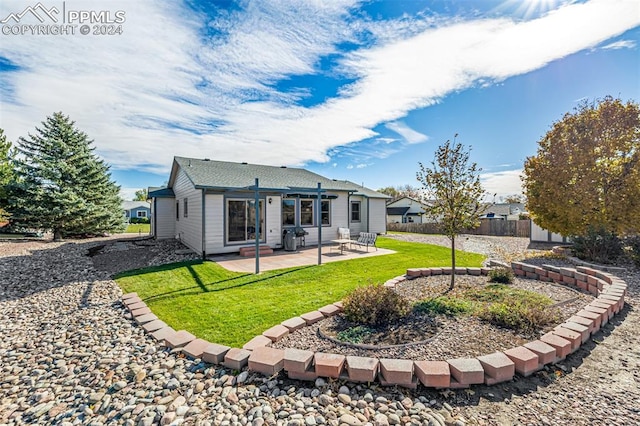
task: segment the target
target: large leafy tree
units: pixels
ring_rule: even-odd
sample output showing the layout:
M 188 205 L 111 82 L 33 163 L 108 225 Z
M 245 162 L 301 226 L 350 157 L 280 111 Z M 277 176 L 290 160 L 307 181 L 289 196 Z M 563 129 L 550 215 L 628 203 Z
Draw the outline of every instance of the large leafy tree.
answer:
M 36 132 L 18 140 L 18 155 L 14 161 L 17 180 L 10 188 L 10 208 L 16 225 L 53 231 L 55 239 L 60 239 L 67 235 L 94 234 L 121 230 L 124 226 L 123 212 L 119 195 L 119 187 L 111 179 L 108 166 L 94 154 L 92 144 L 87 135 L 75 127 L 75 123 L 58 111 L 42 123 L 42 128 L 36 128 Z
M 527 158 L 524 168 L 523 182 L 527 198 L 528 209 L 536 223 L 546 229 L 567 236 L 586 235 L 591 229 L 599 229 L 618 234 L 637 233 L 640 228 L 640 109 L 637 103 L 630 101 L 626 103 L 610 97 L 592 102 L 583 102 L 571 113 L 566 113 L 561 120 L 557 121 L 539 142 L 537 155 Z
M 394 186 L 396 187 L 390 186 L 378 189 L 378 192 L 391 196 L 393 200 L 395 200 L 403 197 L 407 197 L 417 199 L 421 198 L 420 188 L 418 188 L 408 184 L 404 184 L 406 185 Z
M 7 195 L 8 195 L 7 190 L 9 184 L 14 178 L 13 166 L 11 160 L 13 153 L 10 142 L 6 140 L 6 136 L 4 134 L 4 130 L 0 128 L 0 222 L 6 220 L 9 216 L 7 209 L 8 200 Z
M 479 226 L 479 219 L 482 212 L 482 199 L 485 193 L 481 185 L 479 175 L 480 170 L 475 163 L 470 163 L 470 151 L 465 149 L 463 145 L 456 142 L 454 137 L 454 143 L 448 141 L 437 149 L 430 168 L 419 162 L 419 170 L 417 174 L 417 180 L 421 183 L 429 201 L 426 213 L 439 223 L 442 231 L 451 240 L 451 249 L 452 269 L 456 266 L 455 249 L 455 237 L 465 230 Z M 454 289 L 455 281 L 455 273 L 451 273 L 450 289 Z
M 146 201 L 148 198 L 148 190 L 145 188 L 135 191 L 135 195 L 134 196 L 133 201 Z

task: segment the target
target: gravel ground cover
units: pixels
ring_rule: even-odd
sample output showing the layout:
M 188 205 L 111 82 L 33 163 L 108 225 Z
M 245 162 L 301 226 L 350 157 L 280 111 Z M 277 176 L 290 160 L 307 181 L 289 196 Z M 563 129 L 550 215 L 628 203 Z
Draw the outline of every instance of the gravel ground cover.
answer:
M 409 390 L 321 380 L 307 383 L 226 370 L 184 358 L 180 353 L 161 348 L 128 319 L 119 300 L 121 291 L 110 278 L 118 270 L 184 259 L 171 243 L 141 247 L 151 254 L 135 251 L 135 263 L 131 251 L 141 249 L 140 243 L 114 243 L 108 239 L 59 243 L 43 242 L 0 242 L 0 425 L 36 424 L 149 425 L 189 424 L 210 425 L 363 425 L 367 424 L 482 425 L 640 425 L 640 343 L 638 301 L 640 282 L 637 269 L 621 275 L 631 287 L 625 310 L 589 342 L 563 362 L 525 379 L 521 378 L 492 387 L 478 386 L 461 391 Z M 510 252 L 499 241 L 470 237 L 468 244 L 475 244 L 475 250 Z M 87 257 L 88 248 L 104 243 L 103 253 Z M 525 243 L 514 242 L 514 251 L 527 248 Z M 428 236 L 416 236 L 416 241 L 433 242 Z

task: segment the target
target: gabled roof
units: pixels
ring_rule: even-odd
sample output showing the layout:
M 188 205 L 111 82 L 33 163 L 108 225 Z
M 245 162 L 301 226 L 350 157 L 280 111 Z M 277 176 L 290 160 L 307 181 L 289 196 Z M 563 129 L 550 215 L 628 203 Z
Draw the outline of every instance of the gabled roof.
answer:
M 170 187 L 175 180 L 178 169 L 176 165 L 183 170 L 196 188 L 229 190 L 230 189 L 246 189 L 252 187 L 255 183 L 255 178 L 259 179 L 260 188 L 287 191 L 293 191 L 302 189 L 309 190 L 315 190 L 319 182 L 323 190 L 333 190 L 348 191 L 370 197 L 381 198 L 387 198 L 386 194 L 381 194 L 352 182 L 330 179 L 304 169 L 218 161 L 180 157 L 175 157 L 169 183 Z
M 126 210 L 129 210 L 137 208 L 145 208 L 150 209 L 150 203 L 149 203 L 145 201 L 123 201 L 122 204 L 122 208 Z
M 174 192 L 172 188 L 160 187 L 149 187 L 148 190 L 148 197 L 151 198 L 170 198 L 175 196 Z
M 409 207 L 387 207 L 386 211 L 388 215 L 404 215 L 409 209 Z
M 389 206 L 391 206 L 396 203 L 404 199 L 407 199 L 412 201 L 416 203 L 424 206 L 428 206 L 429 205 L 421 201 L 410 197 L 404 196 L 399 198 L 398 198 L 391 201 L 386 204 Z

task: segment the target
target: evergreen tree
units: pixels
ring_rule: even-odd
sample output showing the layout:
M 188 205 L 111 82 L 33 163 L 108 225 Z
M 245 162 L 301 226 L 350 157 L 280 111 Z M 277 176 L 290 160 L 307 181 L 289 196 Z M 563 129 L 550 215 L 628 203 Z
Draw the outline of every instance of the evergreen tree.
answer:
M 9 184 L 14 178 L 13 166 L 11 163 L 11 159 L 13 155 L 13 151 L 11 149 L 11 143 L 6 140 L 6 136 L 4 134 L 4 130 L 0 128 L 0 222 L 2 222 L 9 217 L 8 208 L 8 197 L 7 189 Z
M 70 118 L 59 112 L 43 121 L 43 128 L 36 128 L 36 133 L 26 138 L 18 138 L 18 155 L 14 161 L 17 179 L 10 187 L 10 207 L 15 223 L 20 226 L 54 231 L 54 239 L 58 240 L 68 235 L 95 234 L 122 230 L 124 226 L 124 216 L 119 195 L 119 187 L 111 179 L 108 166 L 94 154 L 93 141 L 89 140 L 87 135 L 75 127 Z

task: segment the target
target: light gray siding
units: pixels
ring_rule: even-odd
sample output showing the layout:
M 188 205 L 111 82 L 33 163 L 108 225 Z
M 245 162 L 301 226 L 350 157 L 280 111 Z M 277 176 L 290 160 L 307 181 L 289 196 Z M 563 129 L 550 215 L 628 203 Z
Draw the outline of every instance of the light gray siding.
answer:
M 367 221 L 366 210 L 366 200 L 363 196 L 351 195 L 348 210 L 348 218 L 350 222 L 349 225 L 351 235 L 357 237 L 360 232 L 367 232 L 367 226 L 366 219 Z M 360 222 L 355 222 L 351 221 L 351 202 L 360 202 Z
M 205 194 L 205 208 L 206 238 L 205 236 L 206 253 L 211 254 L 224 253 L 224 196 L 221 194 Z M 230 252 L 238 250 L 236 249 L 228 251 Z
M 386 233 L 386 199 L 369 198 L 369 216 L 369 232 L 380 234 Z
M 175 230 L 175 198 L 158 198 L 154 200 L 155 210 L 151 216 L 153 221 L 157 221 L 151 225 L 152 232 L 155 232 L 155 238 L 160 239 L 164 239 L 175 238 L 176 235 Z
M 174 217 L 177 237 L 184 244 L 199 254 L 202 254 L 202 191 L 195 188 L 187 176 L 181 168 L 178 172 L 173 188 L 175 196 L 174 214 L 176 206 L 178 208 L 179 218 Z M 188 199 L 188 216 L 184 218 L 184 200 Z
M 252 241 L 245 244 L 233 244 L 225 245 L 226 232 L 225 227 L 226 222 L 225 217 L 226 212 L 225 197 L 221 194 L 206 194 L 205 218 L 206 224 L 206 254 L 236 253 L 241 247 L 252 246 Z M 273 248 L 280 248 L 282 244 L 281 205 L 281 197 L 272 195 L 263 198 L 263 203 L 265 203 L 265 216 L 266 244 Z M 270 198 L 272 200 L 271 204 L 267 203 Z M 246 195 L 248 199 L 253 197 Z
M 266 219 L 265 225 L 266 231 L 266 244 L 273 248 L 278 248 L 282 247 L 282 231 L 281 218 L 282 202 L 280 196 L 266 196 L 266 212 L 265 210 Z M 267 202 L 271 198 L 271 203 Z
M 566 243 L 568 239 L 559 234 L 550 232 L 531 221 L 531 227 L 530 240 L 538 242 L 551 242 Z

